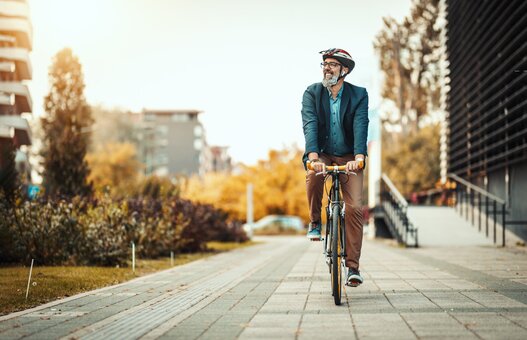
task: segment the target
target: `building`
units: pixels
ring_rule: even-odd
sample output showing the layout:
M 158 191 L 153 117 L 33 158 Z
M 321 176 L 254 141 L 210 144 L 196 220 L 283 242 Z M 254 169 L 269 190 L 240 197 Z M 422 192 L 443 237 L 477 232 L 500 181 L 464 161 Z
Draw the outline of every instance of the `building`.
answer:
M 139 127 L 140 134 L 139 152 L 140 160 L 145 164 L 145 175 L 155 174 L 161 176 L 167 176 L 199 174 L 203 173 L 205 158 L 204 151 L 206 147 L 206 141 L 203 127 L 198 118 L 201 111 L 195 110 L 143 110 Z
M 6 151 L 13 148 L 17 149 L 16 162 L 27 166 L 27 155 L 19 150 L 21 146 L 31 145 L 31 135 L 28 123 L 22 114 L 32 112 L 32 100 L 28 88 L 24 83 L 32 78 L 32 70 L 29 58 L 29 53 L 32 49 L 32 28 L 29 19 L 29 9 L 26 0 L 13 1 L 4 0 L 0 2 L 0 150 L 0 172 L 7 167 L 9 160 L 5 155 Z M 23 169 L 24 173 L 28 173 L 28 169 Z
M 507 221 L 517 221 L 516 224 L 507 225 L 507 229 L 526 239 L 527 233 L 527 164 L 527 1 L 521 0 L 454 1 L 447 0 L 447 48 L 449 67 L 450 89 L 447 100 L 448 124 L 448 172 L 456 174 L 506 201 Z
M 210 167 L 206 170 L 209 172 L 223 172 L 230 173 L 232 170 L 232 160 L 228 152 L 228 146 L 208 146 L 207 148 L 210 150 L 211 158 L 209 163 Z

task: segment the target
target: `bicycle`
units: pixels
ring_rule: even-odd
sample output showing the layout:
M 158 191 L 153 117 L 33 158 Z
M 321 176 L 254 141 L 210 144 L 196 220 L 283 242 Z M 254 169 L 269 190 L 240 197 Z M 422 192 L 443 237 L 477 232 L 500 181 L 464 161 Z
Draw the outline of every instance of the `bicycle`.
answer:
M 345 242 L 346 238 L 345 233 L 345 202 L 341 199 L 339 175 L 342 174 L 350 175 L 351 174 L 356 175 L 356 173 L 346 171 L 346 165 L 336 166 L 326 166 L 326 171 L 317 173 L 316 175 L 324 175 L 324 187 L 326 187 L 325 183 L 327 179 L 331 177 L 332 181 L 331 189 L 327 195 L 328 199 L 328 203 L 326 207 L 326 223 L 324 243 L 324 253 L 331 277 L 332 296 L 336 305 L 341 305 L 343 267 L 345 267 Z M 310 170 L 314 170 L 311 164 L 308 162 L 306 167 Z M 360 163 L 360 169 L 364 167 L 364 163 Z

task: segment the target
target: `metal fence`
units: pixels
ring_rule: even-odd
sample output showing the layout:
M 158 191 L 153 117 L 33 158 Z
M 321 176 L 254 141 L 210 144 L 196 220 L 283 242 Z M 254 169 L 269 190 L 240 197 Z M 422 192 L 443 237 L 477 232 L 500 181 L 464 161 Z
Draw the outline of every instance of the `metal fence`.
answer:
M 527 221 L 519 221 L 507 220 L 508 211 L 506 201 L 473 184 L 454 174 L 449 174 L 448 177 L 457 183 L 456 188 L 453 192 L 455 196 L 455 205 L 456 211 L 474 226 L 477 226 L 480 232 L 484 231 L 487 237 L 492 237 L 495 244 L 499 241 L 497 236 L 499 227 L 501 231 L 500 239 L 502 247 L 506 245 L 506 225 L 527 225 Z
M 400 193 L 386 174 L 381 175 L 381 207 L 383 211 L 384 219 L 393 236 L 397 239 L 398 242 L 408 247 L 418 247 L 418 228 L 414 226 L 408 218 L 407 212 L 408 208 L 408 203 Z

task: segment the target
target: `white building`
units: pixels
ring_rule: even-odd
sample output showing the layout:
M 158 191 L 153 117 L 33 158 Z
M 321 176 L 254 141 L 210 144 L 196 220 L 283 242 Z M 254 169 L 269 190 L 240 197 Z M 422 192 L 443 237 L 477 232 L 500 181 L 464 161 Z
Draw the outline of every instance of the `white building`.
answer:
M 29 8 L 26 0 L 0 0 L 0 149 L 3 151 L 13 147 L 19 149 L 22 145 L 31 145 L 31 135 L 28 123 L 22 114 L 32 112 L 32 100 L 28 88 L 24 82 L 32 79 L 32 70 L 29 58 L 29 53 L 32 49 L 32 28 L 29 19 Z M 27 165 L 27 155 L 17 150 L 16 161 Z M 0 152 L 0 172 L 6 164 L 6 160 Z

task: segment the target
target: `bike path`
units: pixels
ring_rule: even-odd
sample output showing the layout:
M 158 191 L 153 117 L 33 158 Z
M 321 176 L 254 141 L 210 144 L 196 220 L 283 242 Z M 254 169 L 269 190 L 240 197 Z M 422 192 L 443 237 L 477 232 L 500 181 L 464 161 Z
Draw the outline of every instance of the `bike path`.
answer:
M 345 288 L 342 306 L 335 306 L 331 294 L 328 268 L 323 259 L 321 243 L 311 243 L 302 237 L 267 237 L 262 244 L 221 254 L 115 286 L 83 294 L 27 311 L 0 318 L 0 339 L 93 339 L 97 338 L 116 339 L 249 339 L 258 338 L 309 339 L 334 337 L 363 338 L 492 338 L 527 339 L 527 252 L 521 248 L 506 249 L 484 246 L 414 249 L 402 249 L 387 243 L 365 240 L 361 264 L 365 282 L 360 288 Z

